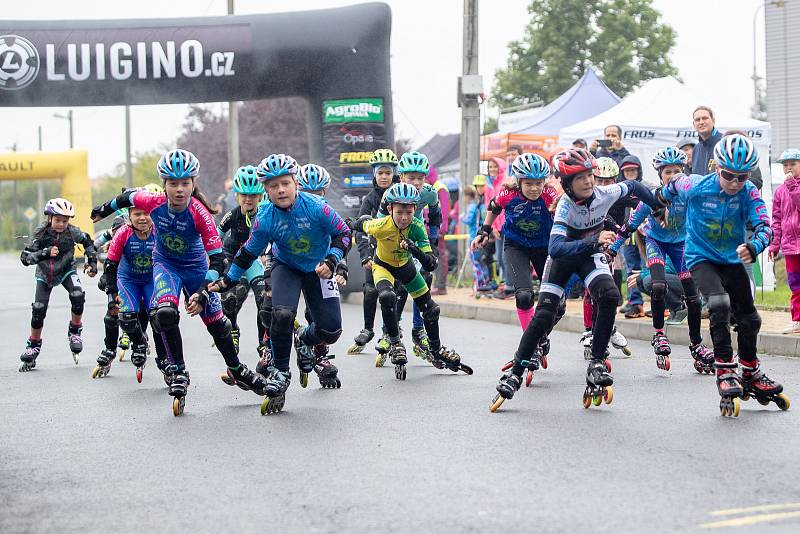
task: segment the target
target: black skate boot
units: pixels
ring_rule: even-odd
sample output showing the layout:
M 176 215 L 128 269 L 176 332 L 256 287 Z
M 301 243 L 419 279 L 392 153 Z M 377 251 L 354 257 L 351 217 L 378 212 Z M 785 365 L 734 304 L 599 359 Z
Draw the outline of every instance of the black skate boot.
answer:
M 406 365 L 408 361 L 407 356 L 406 349 L 398 337 L 398 340 L 390 342 L 389 354 L 391 361 L 395 366 L 395 377 L 399 380 L 406 380 Z
M 183 366 L 173 365 L 168 366 L 167 371 L 171 377 L 169 389 L 170 396 L 174 397 L 173 404 L 173 415 L 176 416 L 182 415 L 184 411 L 185 399 L 190 383 L 189 375 Z
M 143 369 L 145 366 L 147 360 L 148 348 L 147 338 L 143 337 L 142 341 L 139 345 L 134 344 L 131 353 L 131 363 L 135 366 L 137 382 L 141 383 L 143 375 Z
M 129 335 L 127 333 L 123 332 L 119 338 L 117 343 L 118 351 L 118 357 L 119 361 L 124 361 L 126 351 L 130 348 L 131 343 Z
M 549 337 L 546 333 L 540 341 L 539 346 L 539 351 L 541 355 L 540 359 L 541 369 L 548 369 L 548 355 L 550 351 L 551 346 Z
M 714 354 L 712 350 L 708 348 L 702 343 L 690 344 L 689 349 L 690 349 L 690 353 L 694 361 L 694 367 L 698 373 L 703 373 L 710 374 L 713 372 Z
M 789 397 L 783 393 L 783 386 L 767 377 L 760 368 L 760 362 L 756 359 L 752 361 L 745 361 L 740 358 L 740 363 L 742 370 L 742 384 L 743 392 L 742 399 L 746 401 L 753 397 L 762 405 L 767 406 L 770 402 L 774 402 L 780 409 L 784 411 L 789 409 L 791 403 Z
M 27 372 L 35 368 L 36 364 L 36 360 L 39 356 L 42 344 L 42 339 L 34 340 L 29 338 L 27 342 L 25 350 L 20 357 L 21 362 L 19 368 L 19 372 Z
M 430 352 L 432 357 L 431 360 L 432 365 L 438 369 L 442 369 L 446 368 L 454 372 L 462 371 L 469 375 L 473 374 L 472 368 L 462 362 L 459 354 L 454 350 L 441 346 L 437 348 L 434 344 L 431 344 Z
M 295 335 L 294 342 L 297 355 L 297 364 L 300 374 L 300 383 L 303 388 L 306 388 L 308 384 L 308 375 L 313 371 L 316 361 L 316 356 L 314 353 L 313 348 L 302 341 L 302 336 L 306 327 L 295 329 Z
M 338 376 L 338 370 L 336 366 L 329 361 L 336 356 L 327 353 L 329 348 L 327 344 L 322 343 L 312 347 L 316 357 L 316 362 L 314 366 L 314 371 L 317 375 L 321 386 L 326 389 L 333 389 L 341 387 L 341 382 Z
M 156 356 L 155 361 L 157 367 L 162 374 L 166 386 L 168 387 L 170 386 L 172 377 L 171 376 L 170 366 L 166 358 L 162 359 Z
M 598 407 L 602 402 L 610 405 L 613 400 L 613 379 L 609 373 L 606 364 L 603 360 L 591 360 L 587 368 L 586 384 L 587 385 L 583 395 L 583 404 L 584 408 L 588 408 L 593 404 Z
M 714 365 L 716 369 L 716 379 L 720 401 L 719 408 L 722 416 L 727 416 L 738 417 L 740 410 L 740 398 L 743 392 L 741 380 L 737 372 L 737 364 L 732 361 L 725 361 L 716 357 Z
M 354 337 L 354 344 L 349 347 L 347 353 L 351 355 L 359 354 L 364 351 L 365 346 L 369 342 L 374 338 L 374 334 L 373 330 L 364 328 Z
M 670 360 L 669 356 L 671 353 L 671 349 L 669 341 L 667 337 L 663 331 L 658 330 L 654 333 L 651 344 L 653 346 L 656 357 L 657 368 L 668 371 L 670 370 Z
M 93 370 L 91 375 L 93 379 L 106 377 L 110 371 L 111 363 L 115 360 L 116 356 L 115 352 L 113 350 L 105 349 L 102 350 L 100 355 L 97 359 L 97 366 Z
M 77 365 L 79 361 L 79 354 L 82 352 L 83 348 L 82 340 L 80 336 L 82 331 L 82 325 L 75 325 L 70 322 L 68 329 L 68 340 L 70 351 L 72 352 L 72 356 L 75 363 Z
M 258 345 L 259 360 L 256 366 L 256 372 L 265 377 L 269 376 L 273 363 L 271 347 L 267 344 L 262 344 Z
M 270 375 L 267 377 L 266 392 L 267 398 L 262 402 L 261 411 L 261 415 L 270 415 L 281 411 L 285 403 L 285 394 L 290 384 L 291 379 L 291 375 L 290 371 L 282 371 L 272 367 Z
M 415 356 L 427 361 L 431 361 L 432 358 L 430 348 L 430 343 L 424 327 L 419 327 L 415 328 L 412 328 L 413 352 Z
M 510 370 L 502 376 L 497 386 L 496 385 L 497 394 L 494 398 L 490 406 L 490 412 L 496 412 L 506 399 L 511 399 L 521 386 L 522 379 Z
M 249 369 L 243 362 L 236 368 L 227 368 L 226 373 L 221 376 L 222 381 L 231 386 L 236 386 L 245 391 L 252 391 L 260 396 L 266 394 L 267 380 L 260 374 Z

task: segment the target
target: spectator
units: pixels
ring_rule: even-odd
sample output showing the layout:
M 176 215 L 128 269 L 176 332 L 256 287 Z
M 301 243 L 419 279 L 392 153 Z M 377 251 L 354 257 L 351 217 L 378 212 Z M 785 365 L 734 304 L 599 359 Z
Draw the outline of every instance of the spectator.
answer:
M 448 293 L 446 288 L 448 268 L 448 255 L 444 239 L 449 230 L 450 204 L 449 192 L 445 184 L 438 179 L 438 173 L 432 165 L 426 179 L 430 185 L 432 185 L 437 194 L 441 211 L 442 221 L 440 225 L 439 236 L 436 246 L 439 258 L 435 272 L 434 288 L 430 293 L 434 295 L 443 295 Z
M 685 153 L 687 157 L 687 161 L 686 165 L 688 174 L 690 173 L 692 168 L 692 153 L 696 143 L 691 140 L 687 140 L 677 147 L 679 149 Z
M 236 199 L 236 195 L 233 189 L 233 179 L 227 179 L 224 183 L 224 192 L 218 196 L 213 207 L 217 210 L 217 224 L 225 214 L 236 206 L 238 206 Z
M 482 175 L 476 175 L 473 180 L 473 186 L 466 189 L 464 194 L 467 210 L 461 221 L 466 225 L 470 244 L 474 239 L 486 216 L 486 210 L 483 200 L 482 192 L 486 183 L 486 177 Z M 489 268 L 485 260 L 485 251 L 481 249 L 469 252 L 474 276 L 473 292 L 476 296 L 482 293 L 486 293 L 495 289 L 491 284 Z
M 698 143 L 693 147 L 692 154 L 692 163 L 691 174 L 707 175 L 715 170 L 713 151 L 716 144 L 724 136 L 715 128 L 715 119 L 713 111 L 708 106 L 698 106 L 693 113 L 693 126 L 698 134 Z
M 684 305 L 682 300 L 683 294 L 683 288 L 679 278 L 670 259 L 667 257 L 665 265 L 667 289 L 665 300 L 666 309 L 669 310 L 669 317 L 664 321 L 668 324 L 679 324 L 685 320 L 688 315 L 688 310 Z M 627 284 L 629 289 L 633 283 L 643 294 L 651 296 L 652 288 L 652 278 L 649 268 L 643 263 L 641 272 L 634 272 L 628 276 Z M 652 316 L 652 312 L 648 312 L 648 316 Z
M 593 141 L 591 147 L 593 153 L 598 157 L 609 157 L 613 160 L 621 167 L 624 159 L 631 154 L 628 151 L 622 144 L 622 138 L 623 132 L 620 126 L 616 125 L 609 125 L 604 130 L 604 138 L 611 143 L 608 148 L 600 146 L 597 140 Z
M 587 145 L 585 140 L 581 138 L 577 138 L 579 139 L 574 140 L 572 144 L 572 147 L 586 149 Z
M 788 284 L 791 291 L 790 309 L 792 322 L 789 327 L 783 330 L 783 334 L 795 334 L 800 333 L 800 149 L 788 149 L 783 152 L 777 162 L 782 164 L 785 175 L 785 181 L 774 193 L 772 217 L 773 239 L 768 249 L 768 256 L 770 260 L 775 261 L 781 251 L 784 255 Z
M 506 163 L 501 159 L 493 156 L 488 163 L 489 176 L 487 176 L 487 185 L 484 201 L 487 208 L 490 200 L 496 196 L 501 190 L 506 177 Z M 503 248 L 503 237 L 500 231 L 505 220 L 504 213 L 501 213 L 492 224 L 494 241 L 494 260 L 503 278 L 506 278 Z M 500 299 L 510 298 L 514 296 L 514 290 L 510 283 L 504 283 L 502 287 L 499 287 L 493 296 Z
M 635 242 L 640 239 L 635 233 L 626 244 L 621 247 L 620 251 L 628 276 L 635 271 L 640 271 L 642 262 L 640 253 Z M 634 286 L 633 288 L 629 287 L 627 296 L 629 301 L 619 310 L 627 318 L 634 318 L 645 316 L 643 306 L 644 302 L 640 290 Z M 641 162 L 638 157 L 629 154 L 622 162 L 620 166 L 623 180 L 631 180 L 642 181 L 643 174 Z M 632 204 L 626 207 L 625 221 L 630 217 L 630 208 L 636 206 Z

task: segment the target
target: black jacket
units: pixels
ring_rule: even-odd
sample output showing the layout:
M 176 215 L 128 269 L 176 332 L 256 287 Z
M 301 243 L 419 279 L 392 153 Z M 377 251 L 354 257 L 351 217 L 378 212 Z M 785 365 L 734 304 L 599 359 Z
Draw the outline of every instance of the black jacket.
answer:
M 723 135 L 715 128 L 711 131 L 711 135 L 708 139 L 704 140 L 698 137 L 698 142 L 695 146 L 692 152 L 692 165 L 691 174 L 706 175 L 714 171 L 713 163 L 714 157 L 713 152 L 715 146 Z
M 36 229 L 21 254 L 20 259 L 23 265 L 27 266 L 36 265 L 36 277 L 52 287 L 61 284 L 68 274 L 75 272 L 74 248 L 76 244 L 83 245 L 87 264 L 97 269 L 97 256 L 93 241 L 90 236 L 71 224 L 62 233 L 57 233 L 45 223 Z M 56 246 L 60 252 L 54 257 L 50 257 L 51 246 Z

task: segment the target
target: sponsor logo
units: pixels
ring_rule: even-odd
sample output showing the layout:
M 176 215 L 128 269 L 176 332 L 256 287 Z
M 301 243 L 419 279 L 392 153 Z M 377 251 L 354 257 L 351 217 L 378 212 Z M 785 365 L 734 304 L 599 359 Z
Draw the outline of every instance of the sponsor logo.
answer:
M 368 163 L 373 151 L 358 151 L 356 152 L 343 152 L 339 154 L 338 160 L 340 164 L 351 164 Z
M 18 161 L 14 162 L 0 162 L 0 171 L 32 171 L 34 167 L 34 161 Z
M 382 99 L 376 98 L 366 98 L 362 99 L 332 100 L 323 102 L 323 123 L 350 122 L 382 122 L 384 118 L 383 103 Z
M 343 204 L 346 208 L 351 209 L 357 207 L 361 204 L 361 197 L 347 195 L 343 195 L 341 199 Z
M 347 144 L 355 146 L 357 144 L 374 143 L 374 135 L 367 133 L 363 133 L 357 130 L 351 130 L 345 127 L 341 127 L 339 130 L 342 134 L 342 141 Z
M 624 132 L 623 139 L 648 139 L 655 138 L 655 130 L 629 130 Z
M 359 188 L 372 187 L 372 175 L 364 173 L 365 174 L 353 174 L 345 176 L 343 180 L 344 187 L 349 188 Z
M 32 43 L 25 38 L 15 35 L 1 35 L 0 40 L 0 89 L 11 90 L 22 89 L 34 81 L 39 71 L 40 61 L 38 52 Z

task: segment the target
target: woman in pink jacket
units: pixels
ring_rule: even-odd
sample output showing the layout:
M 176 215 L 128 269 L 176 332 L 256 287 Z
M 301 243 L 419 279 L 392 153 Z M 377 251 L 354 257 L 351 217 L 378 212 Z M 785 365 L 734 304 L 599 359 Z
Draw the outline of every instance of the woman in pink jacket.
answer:
M 495 254 L 496 268 L 498 273 L 502 272 L 505 284 L 504 287 L 498 289 L 494 296 L 496 298 L 510 298 L 514 296 L 514 292 L 510 282 L 505 275 L 506 271 L 504 260 L 503 248 L 504 244 L 501 229 L 505 220 L 505 214 L 503 213 L 496 217 L 492 225 L 495 242 Z M 491 157 L 488 163 L 488 173 L 484 199 L 487 210 L 489 202 L 503 190 L 503 184 L 506 179 L 506 163 L 503 159 L 496 157 Z
M 792 324 L 782 332 L 788 334 L 800 333 L 800 149 L 786 149 L 777 161 L 782 164 L 785 175 L 785 181 L 774 193 L 772 219 L 772 224 L 774 235 L 772 242 L 768 249 L 768 257 L 774 261 L 780 251 L 784 255 L 787 274 L 787 281 L 792 294 L 791 299 L 791 312 Z

